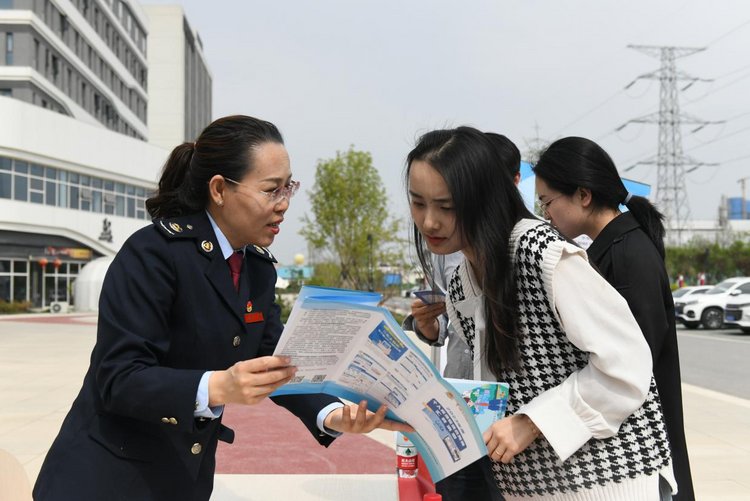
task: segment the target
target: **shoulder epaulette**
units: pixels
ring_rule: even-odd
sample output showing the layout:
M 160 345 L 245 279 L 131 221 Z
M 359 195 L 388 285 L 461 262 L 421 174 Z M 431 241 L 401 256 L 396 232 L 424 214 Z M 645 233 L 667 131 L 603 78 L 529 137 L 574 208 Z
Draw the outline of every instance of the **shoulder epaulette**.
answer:
M 247 252 L 251 255 L 263 258 L 273 263 L 277 263 L 277 261 L 271 252 L 267 248 L 256 245 L 247 245 Z
M 152 221 L 155 227 L 165 236 L 169 238 L 192 238 L 196 236 L 192 233 L 193 226 L 186 221 L 186 218 L 169 218 L 167 219 L 155 219 Z

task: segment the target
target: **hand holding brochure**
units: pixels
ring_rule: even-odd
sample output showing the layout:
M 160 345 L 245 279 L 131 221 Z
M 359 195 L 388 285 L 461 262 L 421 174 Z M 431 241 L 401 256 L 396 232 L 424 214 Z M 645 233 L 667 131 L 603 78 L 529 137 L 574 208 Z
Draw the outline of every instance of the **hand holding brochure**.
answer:
M 426 356 L 405 334 L 387 310 L 377 306 L 381 295 L 355 291 L 304 286 L 301 291 L 273 355 L 288 355 L 298 370 L 295 377 L 272 394 L 325 393 L 356 402 L 366 398 L 370 410 L 375 411 L 382 403 L 388 406 L 387 418 L 409 423 L 417 433 L 406 434 L 417 447 L 435 483 L 487 454 L 482 435 L 464 399 L 439 374 Z

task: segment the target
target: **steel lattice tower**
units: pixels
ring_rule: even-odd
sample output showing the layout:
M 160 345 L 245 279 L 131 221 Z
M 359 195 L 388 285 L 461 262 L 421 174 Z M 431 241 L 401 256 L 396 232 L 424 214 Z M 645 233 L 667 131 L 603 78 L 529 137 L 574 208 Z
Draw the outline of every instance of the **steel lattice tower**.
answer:
M 653 57 L 660 59 L 661 65 L 658 70 L 642 75 L 637 79 L 654 79 L 660 81 L 660 100 L 659 111 L 633 120 L 627 123 L 657 123 L 659 127 L 659 137 L 657 157 L 637 163 L 657 165 L 658 173 L 655 203 L 666 219 L 667 235 L 667 245 L 672 246 L 681 244 L 681 234 L 690 215 L 690 209 L 686 192 L 685 175 L 686 166 L 709 165 L 694 160 L 683 155 L 681 124 L 686 123 L 703 125 L 710 123 L 693 116 L 680 112 L 678 81 L 691 81 L 682 91 L 700 79 L 693 77 L 677 69 L 675 60 L 705 50 L 704 48 L 686 48 L 663 46 L 649 46 L 629 45 L 628 47 Z

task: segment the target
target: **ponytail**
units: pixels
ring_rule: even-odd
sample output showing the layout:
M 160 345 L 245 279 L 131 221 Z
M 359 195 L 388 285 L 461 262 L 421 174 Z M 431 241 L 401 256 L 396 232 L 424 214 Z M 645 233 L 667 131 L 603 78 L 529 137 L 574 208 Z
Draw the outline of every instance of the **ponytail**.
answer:
M 149 198 L 146 202 L 146 207 L 152 218 L 157 219 L 174 217 L 198 211 L 206 205 L 207 191 L 203 190 L 193 193 L 193 191 L 188 173 L 195 153 L 194 143 L 183 142 L 172 151 L 163 168 L 156 196 Z
M 633 215 L 641 227 L 646 233 L 655 245 L 662 259 L 665 259 L 665 249 L 664 240 L 665 236 L 664 217 L 648 199 L 638 196 L 632 196 L 628 203 L 624 204 Z

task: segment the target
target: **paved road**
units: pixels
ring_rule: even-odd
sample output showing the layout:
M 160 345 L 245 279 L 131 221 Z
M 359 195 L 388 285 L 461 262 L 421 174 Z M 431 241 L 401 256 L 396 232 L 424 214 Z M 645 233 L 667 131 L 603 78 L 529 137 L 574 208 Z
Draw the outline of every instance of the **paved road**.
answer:
M 690 330 L 678 326 L 678 339 L 680 351 L 680 359 L 683 382 L 750 400 L 750 335 L 744 334 L 739 329 L 711 330 L 700 329 Z

